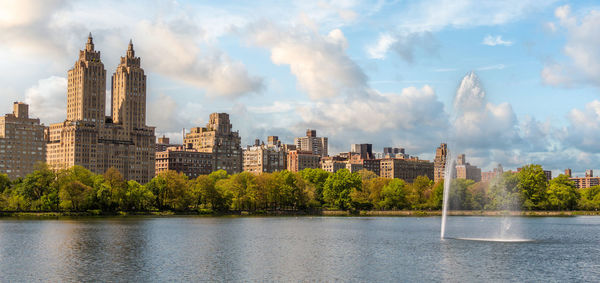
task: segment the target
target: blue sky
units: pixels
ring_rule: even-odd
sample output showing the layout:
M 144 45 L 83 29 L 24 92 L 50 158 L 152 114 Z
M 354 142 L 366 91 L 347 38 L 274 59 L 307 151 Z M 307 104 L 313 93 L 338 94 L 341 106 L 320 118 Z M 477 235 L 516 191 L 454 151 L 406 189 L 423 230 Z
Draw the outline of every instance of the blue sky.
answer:
M 593 1 L 444 1 L 239 1 L 0 1 L 0 108 L 9 113 L 13 100 L 31 103 L 31 112 L 47 124 L 60 122 L 66 118 L 66 74 L 77 58 L 78 49 L 83 48 L 88 32 L 92 32 L 108 74 L 112 74 L 131 37 L 148 77 L 148 124 L 157 127 L 157 134 L 170 136 L 176 141 L 181 139 L 180 129 L 203 125 L 211 112 L 228 112 L 245 145 L 269 135 L 278 135 L 287 143 L 310 127 L 330 138 L 330 152 L 348 151 L 351 143 L 372 142 L 378 152 L 385 146 L 405 147 L 410 154 L 430 160 L 439 142 L 448 141 L 456 151 L 465 152 L 470 162 L 488 169 L 498 162 L 511 169 L 533 161 L 556 173 L 568 167 L 577 172 L 600 167 L 600 103 L 597 96 L 600 83 L 600 5 Z

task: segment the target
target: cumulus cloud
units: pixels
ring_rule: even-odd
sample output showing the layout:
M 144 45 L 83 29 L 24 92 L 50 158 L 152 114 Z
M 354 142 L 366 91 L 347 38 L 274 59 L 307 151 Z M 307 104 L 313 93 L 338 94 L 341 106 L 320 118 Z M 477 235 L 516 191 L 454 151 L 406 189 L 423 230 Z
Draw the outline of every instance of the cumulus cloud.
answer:
M 381 34 L 376 44 L 372 46 L 367 47 L 367 52 L 370 58 L 377 59 L 384 59 L 389 50 L 392 50 L 404 60 L 410 63 L 414 62 L 414 55 L 419 49 L 429 54 L 434 54 L 440 46 L 431 32 L 425 31 L 423 32 L 417 32 L 405 34 L 399 33 L 392 34 L 386 33 Z
M 555 12 L 555 16 L 558 20 L 558 25 L 566 31 L 566 37 L 567 41 L 562 51 L 568 59 L 557 62 L 551 62 L 546 65 L 541 72 L 542 79 L 546 84 L 555 85 L 570 86 L 574 84 L 587 83 L 600 86 L 600 48 L 600 37 L 597 36 L 597 31 L 600 30 L 600 10 L 591 10 L 581 18 L 579 18 L 571 13 L 570 6 L 567 5 L 556 8 Z
M 523 141 L 519 135 L 518 122 L 517 118 L 510 104 L 504 103 L 498 105 L 488 102 L 485 91 L 479 79 L 475 73 L 471 72 L 463 78 L 457 90 L 454 102 L 454 110 L 451 131 L 452 140 L 456 149 L 460 151 L 465 150 L 478 153 L 474 158 L 487 159 L 491 158 L 492 150 L 508 150 L 521 148 Z
M 501 45 L 506 46 L 510 46 L 514 43 L 512 41 L 508 40 L 504 40 L 503 41 L 502 36 L 498 35 L 498 36 L 487 35 L 482 41 L 483 46 L 484 45 L 493 46 Z
M 182 24 L 178 22 L 171 23 L 142 21 L 137 27 L 135 34 L 140 35 L 135 39 L 141 43 L 136 45 L 148 63 L 148 69 L 191 84 L 206 90 L 209 96 L 237 97 L 252 92 L 260 92 L 263 87 L 263 79 L 250 75 L 242 63 L 234 60 L 221 50 L 205 45 L 201 48 L 197 42 L 202 31 L 199 27 Z
M 406 147 L 416 152 L 426 152 L 442 139 L 443 131 L 447 126 L 447 117 L 444 111 L 444 106 L 438 99 L 432 87 L 426 85 L 421 88 L 411 87 L 405 88 L 399 93 L 389 93 L 383 94 L 370 90 L 369 97 L 362 99 L 340 99 L 332 102 L 324 103 L 318 102 L 314 104 L 299 107 L 298 112 L 303 122 L 298 126 L 298 130 L 308 127 L 321 129 L 326 133 L 337 137 L 330 142 L 336 147 L 336 141 L 345 145 L 350 141 L 361 142 L 356 138 L 365 137 L 377 141 L 381 147 L 392 145 Z M 348 150 L 344 148 L 340 150 Z
M 0 50 L 16 53 L 27 58 L 51 58 L 59 63 L 54 67 L 58 70 L 64 70 L 64 66 L 71 63 L 89 31 L 93 31 L 96 39 L 96 47 L 102 51 L 104 64 L 116 62 L 126 47 L 126 39 L 133 37 L 137 54 L 142 57 L 146 71 L 158 73 L 172 79 L 182 81 L 205 91 L 208 96 L 234 98 L 250 93 L 262 92 L 264 79 L 250 74 L 243 63 L 232 58 L 215 44 L 213 29 L 222 30 L 220 35 L 226 32 L 226 28 L 209 26 L 210 32 L 204 32 L 206 22 L 196 20 L 195 15 L 175 3 L 166 4 L 162 8 L 170 12 L 163 14 L 157 10 L 147 12 L 158 14 L 149 20 L 143 15 L 136 14 L 124 15 L 121 11 L 131 10 L 127 3 L 118 3 L 114 5 L 99 5 L 97 9 L 118 19 L 103 17 L 97 17 L 98 11 L 91 13 L 78 7 L 78 3 L 65 3 L 65 1 L 3 1 L 0 5 Z
M 600 140 L 600 101 L 595 100 L 585 105 L 585 109 L 572 109 L 568 115 L 569 125 L 564 130 L 564 143 L 586 152 L 593 153 L 600 153 L 600 145 L 597 140 Z
M 52 76 L 48 78 L 40 80 L 33 86 L 26 90 L 25 95 L 25 102 L 30 105 L 30 117 L 39 117 L 43 123 L 54 123 L 64 121 L 66 118 L 67 86 L 67 79 L 63 77 Z
M 289 66 L 292 74 L 296 77 L 299 88 L 305 91 L 312 100 L 335 97 L 342 95 L 355 95 L 363 93 L 367 81 L 367 77 L 357 64 L 347 56 L 345 51 L 348 44 L 343 32 L 338 29 L 331 30 L 328 34 L 323 35 L 304 26 L 294 26 L 286 29 L 267 22 L 257 22 L 244 31 L 251 43 L 270 50 L 273 64 Z

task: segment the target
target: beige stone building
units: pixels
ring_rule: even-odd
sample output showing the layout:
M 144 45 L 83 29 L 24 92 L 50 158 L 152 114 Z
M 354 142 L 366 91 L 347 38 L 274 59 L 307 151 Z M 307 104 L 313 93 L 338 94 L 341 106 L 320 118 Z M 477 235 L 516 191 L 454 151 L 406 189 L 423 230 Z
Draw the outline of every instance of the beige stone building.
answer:
M 233 132 L 228 113 L 211 113 L 206 127 L 196 127 L 191 129 L 190 133 L 186 134 L 183 145 L 187 148 L 193 148 L 200 152 L 212 153 L 214 161 L 213 163 L 214 170 L 224 170 L 231 174 L 241 173 L 243 166 L 243 157 L 241 145 L 241 139 L 237 131 Z
M 411 183 L 419 176 L 426 176 L 431 179 L 433 178 L 434 168 L 434 164 L 428 161 L 424 160 L 419 160 L 415 158 L 406 159 L 400 158 L 385 158 L 380 160 L 380 176 L 386 178 L 397 178 L 402 179 L 407 182 Z
M 207 175 L 213 172 L 213 158 L 212 153 L 200 152 L 194 149 L 187 149 L 181 146 L 169 147 L 164 151 L 156 152 L 156 175 L 169 170 L 179 172 L 184 174 L 191 179 L 194 179 L 201 175 Z
M 455 174 L 457 179 L 465 179 L 472 180 L 476 182 L 482 181 L 481 180 L 481 169 L 466 162 L 466 159 L 465 154 L 462 154 L 458 156 L 457 161 L 456 170 Z
M 243 152 L 243 171 L 250 172 L 256 174 L 277 172 L 286 169 L 286 160 L 287 156 L 285 151 L 281 144 L 277 142 L 278 140 L 276 136 L 270 136 L 267 144 L 261 143 L 258 139 L 253 146 L 248 146 Z
M 90 33 L 85 49 L 80 51 L 79 58 L 72 69 L 68 71 L 67 110 L 67 119 L 62 123 L 50 125 L 45 131 L 46 147 L 46 161 L 54 170 L 67 169 L 75 165 L 80 165 L 97 174 L 101 174 L 111 167 L 116 168 L 126 179 L 146 183 L 155 176 L 155 128 L 146 125 L 146 76 L 140 64 L 140 58 L 135 56 L 132 42 L 129 43 L 125 57 L 121 57 L 120 62 L 111 80 L 112 99 L 111 116 L 105 117 L 106 107 L 105 103 L 106 93 L 106 71 L 100 57 L 100 52 L 95 50 L 93 40 Z
M 446 143 L 443 143 L 436 149 L 436 153 L 434 161 L 434 177 L 433 179 L 435 183 L 437 183 L 443 180 L 445 175 L 445 173 L 446 161 L 448 152 L 447 145 Z
M 302 151 L 306 151 L 311 152 L 316 155 L 323 157 L 328 156 L 328 137 L 317 137 L 315 130 L 308 129 L 306 133 L 306 137 L 301 137 L 295 138 L 294 143 L 296 145 L 296 149 Z
M 293 172 L 298 172 L 304 169 L 309 168 L 320 168 L 320 160 L 321 156 L 316 155 L 309 151 L 292 150 L 288 152 L 287 159 L 287 170 Z
M 349 164 L 348 160 L 338 156 L 334 156 L 332 157 L 322 157 L 321 160 L 321 169 L 328 172 L 334 173 L 341 169 L 343 169 L 347 168 L 347 164 Z
M 36 163 L 43 163 L 45 160 L 44 126 L 40 124 L 40 120 L 29 118 L 28 105 L 20 102 L 14 102 L 13 114 L 7 114 L 0 118 L 0 173 L 7 174 L 10 179 L 21 178 L 34 171 Z

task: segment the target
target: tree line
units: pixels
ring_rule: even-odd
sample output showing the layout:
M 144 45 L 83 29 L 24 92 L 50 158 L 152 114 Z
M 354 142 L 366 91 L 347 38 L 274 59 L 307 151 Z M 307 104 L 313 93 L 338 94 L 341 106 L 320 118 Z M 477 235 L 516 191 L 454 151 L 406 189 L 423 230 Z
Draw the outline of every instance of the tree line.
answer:
M 246 172 L 230 175 L 223 169 L 191 180 L 183 174 L 172 171 L 162 172 L 145 185 L 125 180 L 118 170 L 111 168 L 103 175 L 95 174 L 80 166 L 55 172 L 45 165 L 39 165 L 35 171 L 23 178 L 10 181 L 5 174 L 0 174 L 0 211 L 69 211 L 80 212 L 95 210 L 103 212 L 134 211 L 140 212 L 163 211 L 214 213 L 225 213 L 233 211 L 268 211 L 281 210 L 302 211 L 328 209 L 355 210 L 438 210 L 442 208 L 444 182 L 435 183 L 425 176 L 419 176 L 412 184 L 399 179 L 381 178 L 372 172 L 365 170 L 353 173 L 345 169 L 332 173 L 319 169 L 307 169 L 297 172 L 285 171 L 256 175 Z M 563 175 L 548 181 L 540 165 L 527 165 L 519 173 L 507 172 L 488 183 L 460 179 L 452 180 L 449 201 L 451 209 L 477 210 L 598 210 L 600 206 L 600 186 L 578 190 L 570 179 Z

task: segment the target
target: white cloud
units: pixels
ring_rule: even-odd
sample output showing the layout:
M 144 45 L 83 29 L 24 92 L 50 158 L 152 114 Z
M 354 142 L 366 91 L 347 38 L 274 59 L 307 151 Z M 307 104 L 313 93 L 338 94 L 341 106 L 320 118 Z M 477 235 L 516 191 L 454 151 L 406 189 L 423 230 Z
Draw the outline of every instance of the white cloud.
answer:
M 244 65 L 240 62 L 232 59 L 222 51 L 206 45 L 202 49 L 196 42 L 200 39 L 196 36 L 203 31 L 194 26 L 190 27 L 177 22 L 172 24 L 161 22 L 154 23 L 143 20 L 136 29 L 137 39 L 140 43 L 136 45 L 149 63 L 148 69 L 191 84 L 206 90 L 209 96 L 236 97 L 252 92 L 260 92 L 264 86 L 262 78 L 250 76 Z
M 422 34 L 425 32 L 434 33 L 447 28 L 457 28 L 455 29 L 483 26 L 490 26 L 501 25 L 521 19 L 525 15 L 532 11 L 544 8 L 554 2 L 553 0 L 547 1 L 525 0 L 495 1 L 453 0 L 438 0 L 434 1 L 417 1 L 409 3 L 403 3 L 407 7 L 403 7 L 399 13 L 395 13 L 390 21 L 393 22 L 394 29 L 383 34 L 391 34 L 398 39 L 413 34 Z M 381 34 L 375 44 L 367 46 L 367 50 L 375 49 L 380 46 L 377 53 L 380 57 L 384 57 L 387 52 L 392 49 L 393 45 L 391 43 L 386 50 L 384 45 L 380 45 L 381 39 Z M 404 49 L 395 50 L 396 52 L 406 50 L 406 46 Z M 428 41 L 432 43 L 433 35 Z
M 506 66 L 503 64 L 496 64 L 494 65 L 484 66 L 477 68 L 478 71 L 495 70 L 501 70 L 505 68 Z
M 482 44 L 490 46 L 498 46 L 496 45 L 510 46 L 514 43 L 513 42 L 508 40 L 504 40 L 503 41 L 502 36 L 499 35 L 497 36 L 488 35 L 483 39 Z
M 367 52 L 370 58 L 377 59 L 384 59 L 388 50 L 393 44 L 397 42 L 397 39 L 389 34 L 390 33 L 385 33 L 380 35 L 378 39 L 376 44 L 373 46 L 367 47 Z
M 544 82 L 551 85 L 559 85 L 568 86 L 579 83 L 589 83 L 600 87 L 600 48 L 600 38 L 597 33 L 600 28 L 600 10 L 591 10 L 581 18 L 578 18 L 572 14 L 569 5 L 556 8 L 555 15 L 559 21 L 559 25 L 566 30 L 567 41 L 563 49 L 564 53 L 568 59 L 557 62 L 548 63 L 542 70 L 541 75 Z
M 279 113 L 288 112 L 294 110 L 294 103 L 285 102 L 279 101 L 275 101 L 272 105 L 258 106 L 248 106 L 247 109 L 252 112 L 259 114 L 275 113 Z
M 569 126 L 564 129 L 564 141 L 566 145 L 572 146 L 580 150 L 590 153 L 600 153 L 600 145 L 597 140 L 600 140 L 600 101 L 595 100 L 585 105 L 584 110 L 576 109 L 571 110 L 568 114 Z
M 326 36 L 301 26 L 296 26 L 285 29 L 266 22 L 260 22 L 252 25 L 244 32 L 251 43 L 270 50 L 272 63 L 279 65 L 289 65 L 292 74 L 297 78 L 298 86 L 307 93 L 312 100 L 335 97 L 342 95 L 363 94 L 367 78 L 358 65 L 346 55 L 347 41 L 341 30 L 337 29 L 330 31 Z
M 510 104 L 504 103 L 496 105 L 487 101 L 486 94 L 477 76 L 472 72 L 464 77 L 457 90 L 454 102 L 454 115 L 452 131 L 456 147 L 462 149 L 488 150 L 495 149 L 507 149 L 514 148 L 522 142 L 519 135 L 517 119 Z
M 66 119 L 67 89 L 67 79 L 63 77 L 53 76 L 48 78 L 39 80 L 36 84 L 25 91 L 25 102 L 30 105 L 30 116 L 33 117 L 40 118 L 42 123 L 54 123 L 63 121 Z

